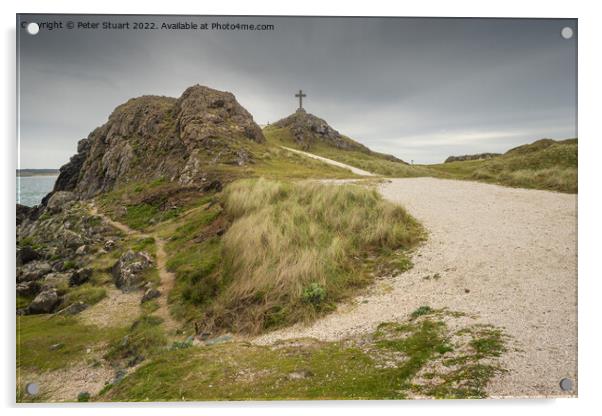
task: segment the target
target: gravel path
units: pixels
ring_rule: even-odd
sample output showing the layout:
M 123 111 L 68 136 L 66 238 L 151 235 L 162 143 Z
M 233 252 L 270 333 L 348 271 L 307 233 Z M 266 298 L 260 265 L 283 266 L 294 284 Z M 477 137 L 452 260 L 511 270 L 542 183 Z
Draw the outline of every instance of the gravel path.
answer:
M 379 322 L 407 318 L 409 313 L 422 305 L 455 310 L 478 315 L 481 322 L 503 327 L 513 339 L 512 347 L 503 357 L 503 363 L 510 372 L 494 380 L 487 390 L 492 397 L 516 396 L 567 396 L 559 388 L 559 379 L 566 377 L 576 380 L 577 334 L 577 225 L 576 196 L 545 191 L 518 189 L 480 183 L 429 178 L 393 179 L 379 186 L 385 199 L 404 205 L 430 232 L 427 242 L 415 252 L 413 269 L 395 278 L 376 282 L 367 294 L 307 327 L 298 325 L 254 339 L 258 343 L 269 343 L 281 339 L 304 337 L 334 340 L 373 330 Z
M 350 170 L 354 174 L 362 176 L 375 176 L 373 173 L 351 166 L 340 162 L 329 159 L 310 153 L 290 148 L 285 146 L 281 146 L 282 148 L 295 153 L 303 155 L 307 157 L 319 160 L 328 164 L 336 166 Z

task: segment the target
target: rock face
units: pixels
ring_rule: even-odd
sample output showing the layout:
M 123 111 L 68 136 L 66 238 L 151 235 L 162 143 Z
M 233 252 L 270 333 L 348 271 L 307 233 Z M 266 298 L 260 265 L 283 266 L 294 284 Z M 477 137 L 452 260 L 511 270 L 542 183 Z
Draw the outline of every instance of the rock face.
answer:
M 143 275 L 146 270 L 152 266 L 153 262 L 151 256 L 145 252 L 136 252 L 129 250 L 121 256 L 121 257 L 113 267 L 112 269 L 112 273 L 116 286 L 124 292 L 127 292 L 139 288 L 144 282 Z
M 274 123 L 275 127 L 287 128 L 291 131 L 296 142 L 306 150 L 310 149 L 312 145 L 318 142 L 325 142 L 339 149 L 352 150 L 358 150 L 366 152 L 370 151 L 367 147 L 342 136 L 339 132 L 334 129 L 324 120 L 299 108 L 296 112 L 285 118 Z
M 456 161 L 479 160 L 490 159 L 502 155 L 498 153 L 481 153 L 479 154 L 468 155 L 456 156 L 451 156 L 446 159 L 444 163 L 456 162 Z
M 58 191 L 53 193 L 51 197 L 47 200 L 46 208 L 52 212 L 58 212 L 67 207 L 67 203 L 68 204 L 76 199 L 76 195 L 72 192 L 66 191 Z
M 343 150 L 350 150 L 377 155 L 391 161 L 406 163 L 401 160 L 393 156 L 374 152 L 367 147 L 349 138 L 342 135 L 334 129 L 324 120 L 299 108 L 297 111 L 289 116 L 274 123 L 276 127 L 289 129 L 296 143 L 304 150 L 310 150 L 316 144 L 321 143 Z
M 252 117 L 236 100 L 233 94 L 197 85 L 187 89 L 179 99 L 160 96 L 144 96 L 132 99 L 116 108 L 104 125 L 96 129 L 78 144 L 78 153 L 61 169 L 52 193 L 71 190 L 81 198 L 87 198 L 112 189 L 116 186 L 130 181 L 163 178 L 183 184 L 204 183 L 209 180 L 212 165 L 219 164 L 243 165 L 252 162 L 252 156 L 247 147 L 253 142 L 262 144 L 265 140 L 261 130 Z M 52 198 L 47 196 L 43 202 L 48 204 Z

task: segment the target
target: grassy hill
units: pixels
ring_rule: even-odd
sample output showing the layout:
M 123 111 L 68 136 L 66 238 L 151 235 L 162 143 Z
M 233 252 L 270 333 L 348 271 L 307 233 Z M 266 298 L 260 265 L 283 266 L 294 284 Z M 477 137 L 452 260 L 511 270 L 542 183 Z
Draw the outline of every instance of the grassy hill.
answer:
M 488 160 L 471 160 L 446 163 L 428 166 L 438 177 L 460 179 L 475 180 L 511 186 L 536 189 L 543 189 L 571 193 L 576 193 L 578 189 L 578 174 L 577 170 L 578 162 L 578 139 L 571 139 L 559 141 L 548 139 L 543 139 L 511 149 L 502 155 Z
M 309 147 L 301 144 L 296 140 L 291 129 L 274 125 L 264 127 L 263 132 L 267 142 L 275 146 L 284 146 L 305 151 L 352 166 L 359 168 L 378 175 L 393 177 L 410 177 L 429 176 L 429 169 L 426 167 L 422 167 L 410 165 L 403 161 L 398 159 L 393 156 L 372 151 L 365 147 L 351 146 L 344 148 L 337 147 L 325 141 L 315 141 Z M 350 143 L 358 143 L 345 136 L 341 136 L 341 140 Z

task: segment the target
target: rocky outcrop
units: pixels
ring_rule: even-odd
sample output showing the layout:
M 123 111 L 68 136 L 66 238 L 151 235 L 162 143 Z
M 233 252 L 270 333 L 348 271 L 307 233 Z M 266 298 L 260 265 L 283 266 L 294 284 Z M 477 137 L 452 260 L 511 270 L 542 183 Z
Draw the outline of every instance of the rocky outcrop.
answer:
M 18 314 L 41 313 L 48 313 L 49 308 L 43 305 L 51 303 L 49 299 L 54 297 L 53 290 L 59 299 L 66 296 L 74 288 L 90 281 L 94 270 L 89 266 L 97 255 L 104 253 L 103 247 L 110 246 L 115 247 L 121 238 L 118 231 L 106 223 L 102 217 L 90 214 L 89 209 L 84 203 L 72 200 L 72 192 L 58 192 L 52 196 L 53 202 L 43 208 L 44 214 L 35 220 L 28 216 L 17 227 L 17 245 L 16 290 L 20 306 L 29 301 L 28 306 L 18 310 Z M 40 298 L 35 300 L 37 294 Z
M 16 204 L 16 225 L 19 226 L 24 222 L 29 220 L 32 221 L 38 218 L 43 211 L 43 207 L 39 206 L 31 207 L 19 204 Z
M 304 150 L 308 150 L 316 143 L 323 142 L 340 149 L 349 150 L 357 150 L 367 152 L 371 151 L 368 148 L 343 136 L 329 125 L 326 121 L 299 108 L 297 111 L 289 116 L 274 123 L 274 126 L 282 128 L 288 128 L 292 134 L 295 140 Z
M 96 129 L 78 144 L 78 153 L 61 169 L 52 193 L 63 191 L 73 191 L 80 198 L 91 197 L 125 183 L 138 180 L 149 181 L 160 177 L 183 184 L 205 184 L 216 178 L 210 177 L 215 164 L 245 165 L 253 162 L 253 156 L 248 148 L 250 142 L 263 143 L 265 139 L 261 130 L 252 117 L 236 100 L 233 94 L 197 85 L 187 89 L 179 99 L 160 96 L 144 96 L 132 99 L 116 108 L 104 125 Z M 48 204 L 52 196 L 47 196 L 42 203 Z
M 456 156 L 451 156 L 446 159 L 444 163 L 447 163 L 460 161 L 477 160 L 481 160 L 490 159 L 502 155 L 498 153 L 481 153 L 479 154 L 468 155 Z
M 150 255 L 145 252 L 136 252 L 129 250 L 122 255 L 112 268 L 112 274 L 116 286 L 124 292 L 128 292 L 140 288 L 144 282 L 144 272 L 153 265 L 153 261 Z
M 313 146 L 320 143 L 342 150 L 351 150 L 379 156 L 384 159 L 396 162 L 407 163 L 391 155 L 383 154 L 371 151 L 369 148 L 341 134 L 330 126 L 326 121 L 299 108 L 297 111 L 289 116 L 274 123 L 273 125 L 280 128 L 285 128 L 290 131 L 294 141 L 305 151 L 310 151 Z
M 68 204 L 76 200 L 76 197 L 74 193 L 69 191 L 57 191 L 52 194 L 48 200 L 46 204 L 47 209 L 52 213 L 56 213 L 70 206 Z

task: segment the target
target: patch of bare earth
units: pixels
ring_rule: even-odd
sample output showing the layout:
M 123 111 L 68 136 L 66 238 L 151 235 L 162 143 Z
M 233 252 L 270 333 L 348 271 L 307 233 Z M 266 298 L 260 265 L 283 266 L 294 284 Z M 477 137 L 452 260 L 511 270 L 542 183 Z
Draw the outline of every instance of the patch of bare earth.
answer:
M 96 394 L 109 382 L 114 378 L 115 370 L 103 360 L 103 364 L 91 365 L 84 362 L 73 365 L 66 368 L 42 373 L 41 374 L 31 373 L 22 374 L 23 379 L 36 381 L 40 388 L 39 394 L 48 402 L 75 402 L 80 393 L 86 392 L 92 395 Z
M 384 198 L 402 205 L 429 230 L 429 238 L 413 255 L 414 268 L 396 277 L 376 282 L 372 289 L 335 312 L 307 326 L 298 325 L 258 337 L 254 341 L 260 344 L 269 344 L 279 340 L 308 337 L 324 340 L 336 340 L 373 331 L 380 322 L 406 319 L 411 312 L 422 305 L 464 312 L 478 317 L 477 322 L 502 327 L 511 338 L 508 351 L 501 357 L 501 364 L 509 372 L 495 378 L 486 389 L 491 397 L 541 397 L 574 395 L 577 391 L 567 393 L 560 390 L 559 382 L 564 376 L 577 381 L 577 199 L 575 195 L 535 190 L 518 189 L 480 183 L 429 178 L 392 179 L 378 186 Z
M 107 296 L 96 304 L 85 310 L 78 315 L 82 322 L 100 327 L 122 327 L 131 325 L 139 316 L 141 312 L 140 305 L 142 294 L 140 291 L 136 291 L 125 293 L 118 289 L 114 288 L 107 288 Z

